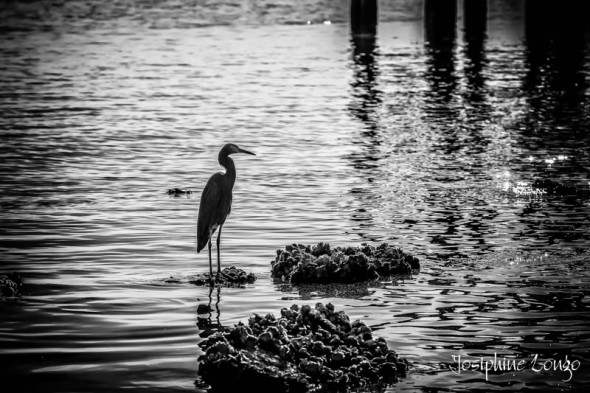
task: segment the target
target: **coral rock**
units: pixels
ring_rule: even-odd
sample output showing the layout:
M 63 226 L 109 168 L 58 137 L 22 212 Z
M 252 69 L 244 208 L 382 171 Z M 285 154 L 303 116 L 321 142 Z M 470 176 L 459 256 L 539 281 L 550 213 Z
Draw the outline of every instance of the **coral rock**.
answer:
M 389 384 L 396 382 L 399 376 L 404 376 L 407 370 L 407 363 L 388 347 L 385 339 L 372 337 L 371 329 L 360 321 L 349 322 L 348 317 L 342 311 L 336 312 L 333 305 L 317 303 L 314 309 L 305 304 L 301 308 L 295 305 L 281 310 L 281 317 L 277 319 L 272 313 L 265 316 L 255 314 L 248 320 L 248 326 L 239 324 L 213 334 L 200 344 L 206 352 L 199 359 L 199 374 L 203 381 L 220 391 L 240 391 L 245 386 L 263 386 L 266 391 L 280 392 L 335 391 L 346 391 L 357 388 L 368 390 L 381 390 Z M 332 321 L 332 331 L 323 328 L 317 321 Z
M 376 247 L 366 244 L 356 247 L 338 247 L 331 249 L 328 243 L 320 243 L 312 247 L 296 244 L 286 246 L 284 250 L 277 250 L 276 257 L 271 263 L 271 273 L 274 278 L 289 281 L 293 284 L 310 283 L 348 283 L 373 280 L 394 275 L 410 275 L 413 270 L 418 270 L 420 266 L 418 258 L 405 253 L 400 249 L 384 243 Z
M 254 283 L 258 277 L 252 273 L 247 273 L 243 270 L 233 266 L 225 268 L 217 274 L 214 273 L 212 280 L 209 273 L 200 274 L 191 278 L 190 282 L 198 286 L 209 285 L 211 281 L 213 281 L 217 284 L 228 287 Z

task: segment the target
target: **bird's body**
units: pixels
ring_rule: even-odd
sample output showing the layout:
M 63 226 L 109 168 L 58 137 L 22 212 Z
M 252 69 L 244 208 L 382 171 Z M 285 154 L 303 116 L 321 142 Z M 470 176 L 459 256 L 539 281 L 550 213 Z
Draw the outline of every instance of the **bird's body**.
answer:
M 220 243 L 221 229 L 231 210 L 232 200 L 232 192 L 236 177 L 236 172 L 234 162 L 228 155 L 238 153 L 255 154 L 240 148 L 234 144 L 226 144 L 221 150 L 218 157 L 219 164 L 226 169 L 225 173 L 220 172 L 215 174 L 210 178 L 202 192 L 198 216 L 197 229 L 197 252 L 199 252 L 208 244 L 209 248 L 210 277 L 212 277 L 211 240 L 216 230 L 219 229 L 217 239 L 218 272 L 221 270 L 220 265 Z
M 212 237 L 217 228 L 223 225 L 231 210 L 233 182 L 228 185 L 228 180 L 223 173 L 215 173 L 209 180 L 202 193 L 198 219 L 197 232 L 198 247 L 196 252 L 200 252 L 207 244 Z M 225 192 L 221 190 L 230 190 Z

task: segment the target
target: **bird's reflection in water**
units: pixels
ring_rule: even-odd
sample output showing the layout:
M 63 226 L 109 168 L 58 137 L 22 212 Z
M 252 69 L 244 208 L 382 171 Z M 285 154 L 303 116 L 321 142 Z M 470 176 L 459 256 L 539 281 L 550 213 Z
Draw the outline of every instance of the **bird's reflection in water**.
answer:
M 212 334 L 220 330 L 222 327 L 220 320 L 221 311 L 219 306 L 220 302 L 221 286 L 217 285 L 217 286 L 209 286 L 208 304 L 207 306 L 208 312 L 203 314 L 198 314 L 197 326 L 201 329 L 200 337 L 207 337 Z M 213 299 L 213 291 L 216 294 L 214 308 L 212 307 Z M 216 316 L 213 319 L 213 314 Z

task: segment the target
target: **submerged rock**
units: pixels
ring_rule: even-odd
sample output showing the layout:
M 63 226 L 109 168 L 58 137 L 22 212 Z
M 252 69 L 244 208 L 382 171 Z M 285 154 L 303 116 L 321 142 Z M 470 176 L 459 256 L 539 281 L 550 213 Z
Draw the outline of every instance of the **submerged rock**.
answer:
M 0 296 L 2 299 L 7 298 L 13 298 L 17 297 L 21 295 L 22 280 L 19 273 L 0 274 Z
M 242 391 L 244 386 L 250 386 L 254 389 L 277 392 L 335 391 L 344 392 L 360 389 L 373 391 L 398 381 L 399 377 L 405 376 L 408 365 L 407 361 L 398 357 L 394 350 L 390 349 L 383 338 L 373 336 L 371 328 L 361 321 L 350 322 L 348 316 L 342 311 L 336 311 L 332 304 L 317 303 L 314 308 L 307 305 L 300 307 L 296 305 L 281 310 L 281 316 L 277 319 L 272 313 L 265 316 L 254 314 L 249 320 L 247 326 L 241 323 L 213 334 L 200 344 L 206 354 L 200 356 L 198 373 L 202 380 L 218 391 Z
M 356 247 L 337 247 L 332 250 L 328 243 L 320 243 L 312 247 L 299 244 L 288 245 L 284 250 L 277 250 L 277 256 L 271 263 L 271 271 L 274 278 L 288 281 L 294 284 L 303 283 L 348 283 L 372 280 L 393 275 L 410 275 L 413 269 L 420 269 L 418 258 L 405 253 L 400 249 L 384 243 L 376 247 L 366 244 Z
M 197 314 L 206 314 L 212 312 L 210 305 L 203 304 L 199 304 L 197 308 Z
M 224 269 L 219 274 L 213 273 L 213 281 L 217 284 L 225 286 L 241 285 L 246 284 L 251 284 L 255 282 L 257 278 L 255 274 L 245 272 L 244 270 L 232 266 Z M 190 280 L 190 282 L 196 285 L 209 285 L 211 281 L 209 273 L 194 275 Z

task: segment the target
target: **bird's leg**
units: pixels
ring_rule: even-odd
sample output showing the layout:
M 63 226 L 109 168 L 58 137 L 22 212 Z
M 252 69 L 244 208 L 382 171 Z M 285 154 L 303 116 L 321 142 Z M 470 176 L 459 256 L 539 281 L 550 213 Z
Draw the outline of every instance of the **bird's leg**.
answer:
M 210 275 L 209 277 L 210 283 L 213 283 L 212 264 L 212 257 L 211 252 L 212 244 L 211 240 L 209 240 L 208 245 L 209 257 Z
M 217 273 L 219 276 L 220 270 L 221 272 L 220 257 L 220 240 L 222 225 L 220 225 L 217 238 L 217 253 L 218 269 Z

